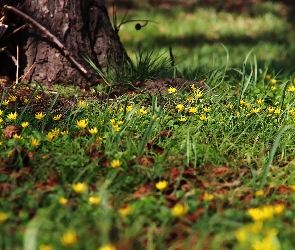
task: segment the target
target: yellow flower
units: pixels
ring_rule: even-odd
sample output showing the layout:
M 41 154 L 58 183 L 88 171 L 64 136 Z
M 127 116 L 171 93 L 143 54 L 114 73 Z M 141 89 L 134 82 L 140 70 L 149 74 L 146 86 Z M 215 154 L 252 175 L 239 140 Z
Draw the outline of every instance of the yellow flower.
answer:
M 241 116 L 240 115 L 240 112 L 236 112 L 235 115 L 237 117 Z
M 96 205 L 97 205 L 101 202 L 101 198 L 99 197 L 94 197 L 92 196 L 88 198 L 88 200 L 89 204 Z
M 77 120 L 76 123 L 78 127 L 82 129 L 86 128 L 86 127 L 88 123 L 86 119 L 81 119 L 83 120 Z
M 115 122 L 117 121 L 113 118 L 114 119 L 110 119 L 110 123 L 113 124 L 117 123 Z
M 270 107 L 268 107 L 267 110 L 269 113 L 273 113 L 275 109 L 276 108 Z
M 130 105 L 126 107 L 126 111 L 129 112 L 134 108 Z
M 265 79 L 270 80 L 271 79 L 271 75 L 267 75 L 266 74 Z
M 147 114 L 147 110 L 146 110 L 143 108 L 142 107 L 139 111 L 141 115 L 143 115 Z
M 277 250 L 281 249 L 279 241 L 274 233 L 276 232 L 277 234 L 277 230 L 273 229 L 271 231 L 271 235 L 268 236 L 268 235 L 265 236 L 262 241 L 255 240 L 251 245 L 252 248 L 250 249 L 257 250 Z
M 95 127 L 93 128 L 88 130 L 88 132 L 92 135 L 94 135 L 98 133 L 98 129 Z
M 252 112 L 256 114 L 260 112 L 260 108 L 254 108 L 253 107 Z
M 86 107 L 87 106 L 85 101 L 80 101 L 82 100 L 78 101 L 77 106 L 80 107 Z
M 116 250 L 116 249 L 115 245 L 111 244 L 108 244 L 104 245 L 97 249 L 100 250 Z
M 276 86 L 271 86 L 270 90 L 271 89 L 273 91 L 277 90 L 276 89 Z
M 197 109 L 195 107 L 191 107 L 191 109 L 190 107 L 188 112 L 193 114 L 197 112 Z
M 248 102 L 245 102 L 244 106 L 248 108 L 252 105 Z
M 277 204 L 273 206 L 274 212 L 276 215 L 280 215 L 284 212 L 285 208 L 285 205 L 283 204 Z
M 295 91 L 295 86 L 293 85 L 289 87 L 288 90 L 289 92 L 294 93 Z
M 203 94 L 200 90 L 199 92 L 197 92 L 195 96 L 199 99 L 202 98 Z
M 22 122 L 21 125 L 24 129 L 25 128 L 29 126 L 29 122 Z
M 9 99 L 11 102 L 15 102 L 17 100 L 17 96 L 10 96 Z
M 0 108 L 0 117 L 3 113 L 3 112 Z
M 45 117 L 47 115 L 42 112 L 39 112 L 35 114 L 35 118 L 39 120 Z
M 262 105 L 264 102 L 264 100 L 262 99 L 257 99 L 256 102 L 257 104 Z
M 165 181 L 160 181 L 156 183 L 156 188 L 160 190 L 162 190 L 166 188 L 168 184 L 168 182 L 164 180 Z
M 280 105 L 279 104 L 279 101 L 277 101 L 273 104 L 276 106 Z
M 262 190 L 257 190 L 255 193 L 255 197 L 263 197 L 264 195 L 264 191 Z
M 187 98 L 187 101 L 191 102 L 194 101 L 194 97 L 190 96 Z
M 247 231 L 253 234 L 257 234 L 260 233 L 263 227 L 263 222 L 261 221 L 255 221 L 254 223 L 250 223 L 246 225 L 246 227 Z
M 7 115 L 7 118 L 10 120 L 16 120 L 17 116 L 18 116 L 17 112 L 12 113 L 11 111 L 11 113 Z
M 55 120 L 57 121 L 61 119 L 62 115 L 63 114 L 59 114 L 55 116 L 54 115 L 53 120 Z
M 229 104 L 225 106 L 227 108 L 231 110 L 233 110 L 233 105 L 231 104 Z
M 236 233 L 235 235 L 237 240 L 242 243 L 247 241 L 248 235 L 248 233 L 246 229 L 244 228 L 240 228 Z
M 6 221 L 8 217 L 5 213 L 0 211 L 0 224 L 1 224 Z
M 15 134 L 13 136 L 14 139 L 21 139 L 22 138 L 21 135 Z
M 2 105 L 7 106 L 9 104 L 9 100 L 4 100 L 2 103 Z
M 289 110 L 290 115 L 295 116 L 295 109 L 293 108 Z
M 81 193 L 87 189 L 87 185 L 88 184 L 79 182 L 77 183 L 72 185 L 73 190 L 77 193 Z
M 182 117 L 178 119 L 180 122 L 186 122 L 188 120 L 184 117 Z
M 29 99 L 25 98 L 24 101 L 25 104 L 28 103 Z
M 116 132 L 120 131 L 120 126 L 119 128 L 118 124 L 114 125 L 113 126 L 113 130 Z
M 118 213 L 122 216 L 126 216 L 132 213 L 132 210 L 130 206 L 126 206 L 125 208 L 120 208 L 118 211 Z
M 209 201 L 213 200 L 214 196 L 213 194 L 208 194 L 210 193 L 205 192 L 203 196 L 203 200 L 205 201 Z
M 276 108 L 274 112 L 274 114 L 280 114 L 281 112 L 282 111 L 278 108 Z
M 63 136 L 68 134 L 68 131 L 66 130 L 62 131 L 61 133 Z
M 39 250 L 52 250 L 53 249 L 51 245 L 40 245 L 39 248 Z
M 169 87 L 168 90 L 168 91 L 170 94 L 173 93 L 177 92 L 177 89 L 173 87 Z
M 270 83 L 273 84 L 277 83 L 276 82 L 276 79 L 272 78 L 271 80 L 270 78 Z
M 52 132 L 48 132 L 48 134 L 46 136 L 49 141 L 53 140 L 54 136 Z
M 41 97 L 40 95 L 36 95 L 34 98 L 36 99 L 34 100 L 38 100 L 42 98 Z
M 186 205 L 181 203 L 177 203 L 171 210 L 172 215 L 176 217 L 180 217 L 186 214 L 187 214 L 187 212 L 188 210 Z
M 204 112 L 209 113 L 211 109 L 210 107 L 204 107 L 203 110 Z
M 32 138 L 30 142 L 30 143 L 32 147 L 36 147 L 39 146 L 40 142 L 38 141 L 34 138 Z
M 243 105 L 247 103 L 243 100 L 241 99 L 240 99 L 240 105 Z
M 177 106 L 176 104 L 176 108 L 179 112 L 184 110 L 184 105 L 182 104 L 178 104 Z
M 51 130 L 51 132 L 54 137 L 58 135 L 59 133 L 59 129 L 57 128 L 55 128 Z
M 116 168 L 120 167 L 122 165 L 122 161 L 121 163 L 118 159 L 113 159 L 115 160 L 112 160 L 110 164 L 112 166 L 110 167 Z
M 205 121 L 206 121 L 210 118 L 206 117 L 207 116 L 203 114 L 203 115 L 200 116 L 200 120 Z
M 68 201 L 69 200 L 64 197 L 60 197 L 59 199 L 59 203 L 63 205 L 67 204 Z
M 121 125 L 125 122 L 121 121 L 118 121 L 117 124 L 119 125 Z
M 71 246 L 77 243 L 78 242 L 78 238 L 76 232 L 74 230 L 70 230 L 63 234 L 63 236 L 61 238 L 61 243 L 65 246 Z

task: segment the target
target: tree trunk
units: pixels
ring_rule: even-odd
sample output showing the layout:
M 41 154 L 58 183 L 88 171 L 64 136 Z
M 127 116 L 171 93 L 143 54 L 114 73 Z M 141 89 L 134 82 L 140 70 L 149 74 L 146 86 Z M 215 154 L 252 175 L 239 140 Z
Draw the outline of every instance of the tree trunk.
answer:
M 83 72 L 69 60 L 69 56 L 65 55 L 64 51 L 32 24 L 16 34 L 5 40 L 5 36 L 0 42 L 4 40 L 7 50 L 16 57 L 16 45 L 20 46 L 19 60 L 20 64 L 20 71 L 26 80 L 30 81 L 37 81 L 43 85 L 50 86 L 56 83 L 64 83 L 66 82 L 78 84 L 85 87 L 88 82 L 94 82 L 96 77 L 92 69 L 84 58 L 89 57 L 103 72 L 109 64 L 121 64 L 128 58 L 117 33 L 112 26 L 106 9 L 104 0 L 28 0 L 16 1 L 0 0 L 0 7 L 2 8 L 4 4 L 13 5 L 43 26 L 56 37 L 62 43 L 73 58 L 86 69 L 87 73 Z M 17 23 L 17 27 L 26 22 L 23 18 L 7 9 L 6 14 L 8 19 L 5 23 L 9 25 L 10 32 L 14 30 L 13 23 Z M 5 71 L 11 73 L 11 61 L 7 63 L 10 59 L 2 52 L 1 57 L 6 56 L 5 61 L 5 65 L 0 65 L 5 70 L 5 67 L 10 67 Z

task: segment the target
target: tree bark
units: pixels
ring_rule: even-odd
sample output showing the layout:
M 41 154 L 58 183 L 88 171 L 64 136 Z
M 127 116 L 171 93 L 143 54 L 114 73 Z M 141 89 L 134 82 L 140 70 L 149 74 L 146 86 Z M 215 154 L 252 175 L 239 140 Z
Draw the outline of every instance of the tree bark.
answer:
M 74 65 L 64 51 L 54 43 L 37 28 L 31 24 L 17 34 L 13 35 L 6 40 L 4 35 L 5 45 L 10 44 L 7 48 L 12 55 L 16 56 L 16 45 L 20 45 L 20 71 L 26 80 L 30 81 L 37 81 L 43 85 L 50 86 L 57 83 L 74 83 L 86 87 L 88 82 L 95 82 L 95 75 L 92 69 L 84 58 L 89 57 L 103 72 L 108 65 L 122 64 L 128 57 L 120 41 L 118 34 L 114 30 L 111 24 L 105 4 L 105 0 L 28 0 L 16 1 L 0 0 L 0 7 L 2 8 L 4 4 L 13 5 L 43 26 L 57 38 L 62 43 L 73 58 L 87 70 L 86 74 L 82 72 L 78 67 Z M 8 10 L 6 12 L 7 18 L 6 25 L 8 23 L 10 31 L 16 28 L 11 25 L 15 23 L 19 26 L 27 21 Z M 7 65 L 6 67 L 11 67 L 11 62 Z M 6 56 L 5 61 L 10 60 Z M 5 68 L 5 64 L 0 66 Z M 11 75 L 11 70 L 7 70 Z M 0 56 L 3 57 L 3 51 Z

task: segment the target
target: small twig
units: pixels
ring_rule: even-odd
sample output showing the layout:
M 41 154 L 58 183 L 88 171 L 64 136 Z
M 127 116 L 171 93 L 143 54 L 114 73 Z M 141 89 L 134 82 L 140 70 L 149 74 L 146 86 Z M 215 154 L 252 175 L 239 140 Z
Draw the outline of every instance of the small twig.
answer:
M 49 39 L 59 47 L 64 53 L 66 57 L 68 57 L 71 62 L 81 71 L 82 71 L 86 76 L 88 72 L 87 71 L 83 66 L 76 61 L 72 55 L 66 48 L 58 39 L 57 37 L 56 37 L 49 31 L 43 26 L 39 23 L 21 11 L 14 7 L 5 5 L 7 6 L 5 6 L 3 7 L 9 10 L 23 18 L 30 23 L 39 29 L 44 35 L 46 37 Z
M 116 27 L 117 30 L 119 30 L 121 25 L 124 24 L 124 21 L 129 11 L 129 9 L 127 9 L 119 25 L 117 26 Z
M 15 57 L 6 49 L 6 47 L 3 48 L 2 47 L 0 51 L 4 51 L 11 59 L 14 63 L 16 65 L 17 65 L 17 61 Z
M 19 78 L 18 80 L 19 74 L 19 47 L 17 44 L 17 56 L 16 54 L 17 58 L 16 71 L 16 86 L 18 83 Z
M 21 81 L 22 82 L 25 78 L 35 65 L 35 63 L 33 63 L 30 67 L 28 71 L 22 76 Z
M 145 22 L 145 24 L 140 26 L 143 27 L 147 25 L 149 21 L 150 22 L 158 24 L 160 23 L 150 20 L 141 20 L 131 19 L 133 20 L 128 20 L 123 22 L 122 20 L 119 25 L 116 27 L 119 32 L 120 27 L 124 24 L 131 22 Z M 125 16 L 124 17 L 125 19 Z
M 4 42 L 6 40 L 11 36 L 15 34 L 21 30 L 28 26 L 28 24 L 25 24 L 16 29 L 14 31 L 7 35 L 3 38 Z

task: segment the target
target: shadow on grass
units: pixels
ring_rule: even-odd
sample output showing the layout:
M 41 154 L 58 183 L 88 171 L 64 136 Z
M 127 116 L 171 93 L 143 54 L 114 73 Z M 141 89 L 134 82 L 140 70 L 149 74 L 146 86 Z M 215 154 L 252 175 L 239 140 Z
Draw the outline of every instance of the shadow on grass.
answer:
M 181 56 L 183 58 L 192 56 L 192 54 L 196 52 L 195 48 L 200 48 L 205 45 L 215 45 L 222 44 L 226 46 L 231 54 L 231 51 L 240 46 L 248 46 L 250 51 L 252 47 L 259 46 L 264 50 L 263 43 L 270 45 L 276 45 L 282 48 L 283 53 L 275 52 L 279 56 L 276 58 L 265 60 L 263 56 L 260 55 L 258 59 L 260 65 L 264 64 L 275 71 L 294 72 L 295 60 L 295 44 L 287 39 L 284 35 L 278 36 L 277 31 L 268 31 L 270 32 L 259 33 L 256 37 L 242 36 L 223 35 L 216 39 L 212 39 L 198 34 L 189 34 L 185 36 L 173 37 L 162 35 L 158 35 L 153 37 L 149 37 L 143 44 L 135 44 L 132 40 L 123 42 L 127 49 L 128 48 L 141 47 L 147 49 L 152 47 L 160 49 L 161 48 L 169 49 L 169 47 L 173 48 L 178 47 L 186 49 Z M 238 65 L 230 65 L 230 67 L 241 67 L 242 62 Z M 267 53 L 273 53 L 266 49 L 265 52 L 265 57 L 268 57 Z M 213 49 L 211 53 L 214 53 Z

